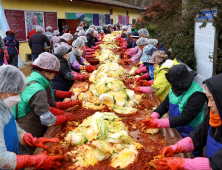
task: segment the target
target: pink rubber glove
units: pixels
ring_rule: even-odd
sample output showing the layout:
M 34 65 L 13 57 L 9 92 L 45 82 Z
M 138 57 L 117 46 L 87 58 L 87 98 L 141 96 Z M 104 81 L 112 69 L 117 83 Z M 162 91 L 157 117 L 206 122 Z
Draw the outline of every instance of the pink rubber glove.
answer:
M 151 93 L 152 95 L 153 91 L 152 91 L 150 86 L 145 86 L 147 87 L 141 87 L 139 88 L 140 92 L 149 93 Z
M 208 158 L 198 157 L 197 158 L 191 159 L 187 159 L 185 160 L 184 169 L 187 170 L 211 170 L 210 163 Z
M 155 167 L 156 170 L 211 170 L 210 163 L 208 158 L 200 158 L 188 159 L 177 157 L 167 157 L 169 158 L 164 158 L 157 160 L 154 162 L 156 166 Z
M 171 145 L 162 149 L 160 152 L 162 155 L 169 157 L 171 157 L 178 153 L 182 153 L 181 152 L 183 153 L 190 152 L 194 150 L 194 147 L 192 139 L 189 137 L 187 137 L 179 141 L 174 145 Z
M 135 50 L 136 49 L 132 48 L 128 50 L 127 53 L 130 57 L 131 56 L 134 54 L 135 56 Z
M 149 78 L 149 73 L 147 73 L 137 78 L 133 79 L 133 83 L 135 80 L 136 82 L 140 80 L 145 80 Z
M 129 55 L 129 57 L 133 58 L 135 55 L 136 54 L 131 54 L 133 55 Z
M 149 116 L 151 117 L 159 119 L 160 117 L 159 113 L 155 112 L 154 112 Z
M 128 46 L 123 46 L 118 49 L 126 49 L 127 47 Z
M 95 53 L 95 51 L 91 52 L 86 52 L 86 55 L 91 55 Z
M 135 71 L 134 75 L 139 75 L 141 73 L 149 71 L 147 70 L 146 66 L 143 66 L 145 67 L 139 68 Z
M 143 120 L 142 123 L 148 128 L 169 128 L 170 126 L 169 119 L 167 118 L 161 119 L 151 118 L 149 119 Z
M 163 119 L 155 119 L 157 126 L 157 128 L 170 128 L 170 125 L 169 118 L 165 118 Z
M 139 68 L 145 67 L 144 66 L 144 64 L 141 64 Z
M 96 45 L 100 44 L 100 42 L 95 42 Z
M 75 76 L 76 74 L 80 74 L 74 71 L 72 71 L 71 74 L 73 74 Z

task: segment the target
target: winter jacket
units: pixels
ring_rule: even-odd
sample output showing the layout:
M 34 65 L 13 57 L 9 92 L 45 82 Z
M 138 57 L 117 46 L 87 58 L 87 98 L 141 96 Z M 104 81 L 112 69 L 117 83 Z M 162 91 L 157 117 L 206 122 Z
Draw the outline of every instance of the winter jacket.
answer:
M 165 75 L 168 71 L 171 68 L 175 65 L 180 64 L 175 58 L 173 62 L 173 60 L 167 60 L 161 65 L 156 68 L 154 72 L 154 83 L 151 87 L 151 89 L 154 93 L 155 95 L 159 97 L 162 102 L 165 99 L 169 92 L 171 88 L 171 86 L 167 79 L 166 79 Z
M 87 60 L 81 56 L 77 56 L 73 51 L 70 53 L 70 57 L 68 61 L 69 61 L 69 62 L 72 66 L 74 70 L 75 71 L 79 71 L 80 70 L 82 65 L 86 65 L 85 64 L 84 62 Z
M 191 137 L 194 145 L 194 150 L 199 150 L 205 147 L 207 143 L 208 134 L 208 130 L 210 135 L 216 142 L 222 144 L 222 126 L 221 126 L 217 128 L 213 127 L 212 127 L 209 132 L 210 124 L 209 126 L 210 112 L 210 108 L 208 108 L 208 110 L 206 114 L 205 115 L 203 122 L 198 126 L 197 126 L 193 132 L 191 132 L 189 136 Z M 219 87 L 222 87 L 222 74 L 218 74 L 218 75 L 212 77 L 204 82 L 205 83 L 212 94 L 218 110 L 219 112 L 220 117 L 222 120 L 222 98 L 221 100 L 222 93 L 222 89 Z M 221 147 L 214 155 L 209 158 L 210 164 L 211 169 L 216 170 L 222 170 L 222 160 L 221 162 L 222 154 L 222 149 Z
M 137 46 L 135 42 L 133 40 L 130 42 L 131 43 L 127 45 L 127 49 L 136 47 Z
M 127 37 L 125 33 L 122 33 L 121 36 L 121 38 L 126 38 Z
M 32 54 L 39 54 L 43 52 L 45 52 L 44 45 L 45 41 L 47 44 L 47 46 L 50 46 L 50 42 L 46 35 L 45 35 L 41 33 L 37 33 L 32 36 L 31 37 L 29 43 L 29 45 L 32 51 Z
M 73 40 L 71 41 L 75 41 L 78 37 L 78 34 L 76 34 L 73 36 Z
M 56 119 L 52 113 L 50 115 L 49 108 L 46 90 L 47 87 L 50 86 L 50 81 L 42 75 L 40 73 L 33 71 L 29 77 L 27 77 L 27 84 L 31 82 L 34 82 L 26 86 L 25 90 L 21 93 L 21 100 L 18 105 L 18 109 L 16 112 L 16 107 L 13 107 L 15 118 L 18 119 L 22 118 L 28 114 L 29 114 L 34 111 L 34 113 L 38 115 L 40 120 L 41 120 L 42 124 L 47 126 L 54 125 Z M 51 93 L 54 97 L 54 93 L 51 87 Z
M 31 31 L 30 31 L 27 36 L 27 39 L 30 40 L 31 36 L 37 33 L 35 29 Z
M 6 148 L 4 136 L 4 129 L 5 125 L 9 123 L 9 119 L 10 120 L 12 116 L 9 112 L 10 110 L 12 114 L 13 113 L 11 108 L 9 108 L 0 98 L 0 111 L 2 114 L 1 113 L 0 116 L 0 151 L 1 149 L 0 156 L 0 169 L 15 169 L 17 164 L 17 159 L 16 154 L 12 152 L 8 152 Z M 18 137 L 19 142 L 22 143 L 22 137 L 24 133 L 27 133 L 19 127 L 16 122 L 16 124 Z M 3 119 L 2 115 L 5 117 Z
M 161 43 L 158 43 L 156 48 L 157 48 L 158 51 L 165 51 L 165 49 Z
M 86 35 L 87 41 L 86 46 L 88 46 L 90 48 L 96 44 L 93 42 L 93 37 L 89 34 Z
M 145 63 L 149 63 L 150 58 L 151 60 L 152 54 L 155 52 L 153 51 L 157 51 L 156 47 L 153 45 L 147 44 L 149 45 L 146 45 L 143 49 L 143 54 L 140 60 L 141 62 Z
M 58 41 L 59 43 L 59 41 L 61 37 L 59 36 L 53 36 L 50 41 L 50 46 L 53 46 L 53 49 L 55 45 Z
M 45 32 L 44 34 L 44 36 L 45 34 L 50 41 L 53 36 L 53 33 L 49 31 Z
M 172 105 L 173 104 L 178 101 L 179 103 L 179 107 L 180 115 L 172 117 L 169 118 L 170 123 L 170 127 L 172 128 L 184 126 L 189 124 L 192 123 L 192 129 L 193 127 L 193 122 L 192 122 L 196 117 L 200 115 L 200 113 L 203 114 L 203 108 L 206 100 L 205 95 L 202 91 L 202 90 L 198 83 L 194 82 L 193 80 L 196 74 L 195 72 L 189 72 L 189 75 L 181 74 L 184 73 L 180 70 L 187 66 L 180 65 L 179 66 L 175 66 L 170 69 L 165 75 L 167 79 L 171 85 L 171 89 L 169 93 L 164 100 L 157 108 L 154 112 L 155 112 L 159 113 L 161 118 L 165 113 L 169 112 L 169 104 L 171 100 Z M 175 89 L 176 87 L 178 93 L 174 94 L 174 92 L 172 92 L 172 88 Z M 195 127 L 196 126 L 199 120 L 195 122 L 194 121 Z
M 17 54 L 19 49 L 19 42 L 14 35 L 8 35 L 3 39 L 5 43 L 5 45 L 9 55 Z

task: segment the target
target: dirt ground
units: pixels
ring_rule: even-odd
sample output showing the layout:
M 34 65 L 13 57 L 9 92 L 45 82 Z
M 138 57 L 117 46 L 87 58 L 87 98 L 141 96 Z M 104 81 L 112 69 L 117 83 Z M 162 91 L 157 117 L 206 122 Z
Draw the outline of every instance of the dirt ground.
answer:
M 31 73 L 31 69 L 30 65 L 32 64 L 27 64 L 23 66 L 25 67 L 24 68 L 20 68 L 20 69 L 27 78 Z

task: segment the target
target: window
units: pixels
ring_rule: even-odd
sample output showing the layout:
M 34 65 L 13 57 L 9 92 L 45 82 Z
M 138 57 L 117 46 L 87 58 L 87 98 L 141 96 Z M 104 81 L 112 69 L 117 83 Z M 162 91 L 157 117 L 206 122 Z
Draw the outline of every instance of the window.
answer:
M 128 11 L 126 11 L 126 15 L 128 16 Z
M 136 23 L 136 19 L 132 19 L 132 24 L 135 24 Z
M 110 24 L 113 25 L 113 19 L 110 19 Z
M 113 15 L 113 11 L 114 10 L 110 9 L 110 15 Z

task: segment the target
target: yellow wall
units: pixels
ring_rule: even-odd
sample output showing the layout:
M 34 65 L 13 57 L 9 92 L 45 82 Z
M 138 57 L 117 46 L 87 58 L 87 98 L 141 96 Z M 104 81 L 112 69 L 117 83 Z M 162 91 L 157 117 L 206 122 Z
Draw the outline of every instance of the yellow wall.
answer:
M 108 14 L 110 13 L 110 9 L 113 9 L 113 15 L 111 15 L 111 19 L 113 19 L 113 22 L 116 23 L 116 16 L 119 15 L 126 15 L 126 11 L 128 11 L 129 17 L 129 22 L 132 23 L 132 19 L 137 19 L 135 18 L 139 17 L 140 13 L 141 12 L 133 10 L 129 10 L 122 8 L 117 8 L 106 6 L 93 5 L 81 3 L 69 2 L 62 2 L 62 0 L 0 0 L 2 4 L 2 8 L 5 9 L 27 10 L 40 11 L 56 11 L 58 16 L 58 19 L 65 19 L 65 14 L 66 12 L 81 13 L 95 13 Z M 27 53 L 31 53 L 31 51 L 29 47 L 27 42 L 21 42 L 20 45 L 20 54 L 23 60 L 25 60 L 25 54 Z

